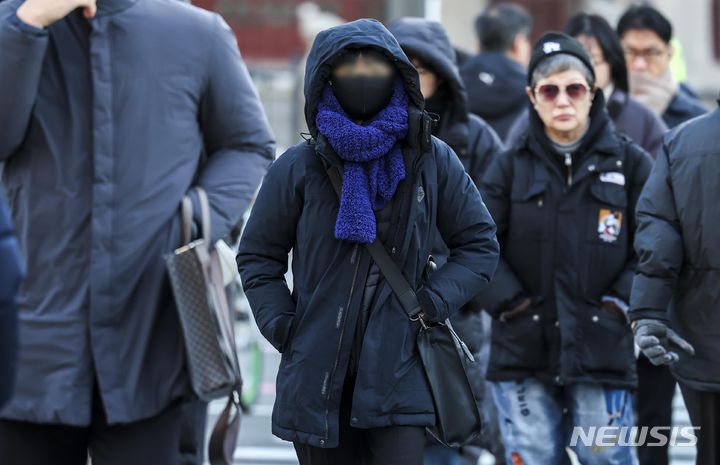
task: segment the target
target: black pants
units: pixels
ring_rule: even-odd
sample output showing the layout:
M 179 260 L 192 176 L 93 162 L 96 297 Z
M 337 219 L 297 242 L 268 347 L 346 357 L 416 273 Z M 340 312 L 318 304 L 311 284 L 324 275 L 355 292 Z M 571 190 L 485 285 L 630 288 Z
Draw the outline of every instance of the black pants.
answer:
M 298 443 L 294 444 L 300 465 L 422 465 L 425 441 L 425 429 L 421 427 L 405 426 L 392 426 L 383 428 L 367 429 L 354 428 L 350 426 L 350 420 L 354 379 L 349 378 L 345 381 L 340 408 L 340 424 L 339 447 L 331 449 L 320 448 Z
M 681 384 L 680 385 L 684 400 L 693 426 L 701 429 L 694 431 L 698 438 L 696 465 L 720 465 L 720 445 L 718 442 L 720 439 L 720 392 L 712 392 L 698 391 Z
M 205 434 L 207 418 L 207 402 L 199 400 L 186 403 L 182 408 L 182 413 L 183 417 L 181 431 L 180 441 L 181 465 L 203 465 L 205 456 L 204 446 L 205 444 Z
M 95 394 L 93 400 L 93 409 L 90 427 L 81 427 L 0 420 L 0 465 L 86 465 L 90 456 L 94 465 L 178 465 L 180 461 L 180 432 L 182 421 L 181 404 L 173 405 L 157 415 L 148 419 L 128 424 L 108 426 L 99 396 Z
M 654 366 L 642 353 L 637 361 L 638 383 L 637 398 L 637 425 L 650 427 L 657 426 L 672 426 L 672 402 L 675 391 L 676 382 L 667 366 Z M 668 465 L 669 461 L 667 445 L 660 447 L 638 447 L 638 457 L 640 465 Z

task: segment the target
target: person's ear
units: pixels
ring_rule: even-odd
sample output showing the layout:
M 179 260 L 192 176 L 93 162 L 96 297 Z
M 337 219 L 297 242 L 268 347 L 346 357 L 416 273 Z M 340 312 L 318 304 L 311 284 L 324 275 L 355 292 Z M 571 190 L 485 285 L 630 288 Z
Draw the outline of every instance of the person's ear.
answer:
M 536 100 L 532 87 L 526 86 L 525 90 L 527 95 L 529 98 L 533 106 L 535 107 L 537 103 Z

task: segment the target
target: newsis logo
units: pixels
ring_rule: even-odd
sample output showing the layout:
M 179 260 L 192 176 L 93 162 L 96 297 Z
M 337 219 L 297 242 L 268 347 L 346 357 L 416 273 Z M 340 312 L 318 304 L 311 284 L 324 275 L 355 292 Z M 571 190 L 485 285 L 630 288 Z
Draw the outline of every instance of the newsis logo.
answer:
M 676 447 L 695 447 L 698 440 L 696 433 L 701 428 L 697 427 L 681 427 L 661 426 L 649 427 L 645 426 L 639 427 L 635 426 L 631 427 L 623 426 L 582 427 L 576 426 L 573 430 L 570 446 L 575 447 L 579 443 L 586 447 L 591 447 L 599 449 L 620 446 L 635 446 L 662 447 L 667 446 Z

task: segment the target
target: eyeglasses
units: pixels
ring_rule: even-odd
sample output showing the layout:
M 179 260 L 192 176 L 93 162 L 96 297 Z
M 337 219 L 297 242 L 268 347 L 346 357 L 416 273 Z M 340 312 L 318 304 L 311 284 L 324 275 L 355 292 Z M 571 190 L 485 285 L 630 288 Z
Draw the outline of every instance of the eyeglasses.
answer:
M 547 102 L 553 102 L 559 95 L 562 90 L 571 100 L 579 100 L 585 97 L 589 90 L 587 86 L 579 83 L 568 84 L 563 90 L 558 85 L 548 84 L 540 86 L 536 89 L 536 93 L 540 95 L 541 99 Z
M 631 48 L 624 48 L 624 53 L 627 61 L 631 62 L 638 58 L 641 58 L 647 62 L 656 61 L 667 53 L 667 51 L 652 47 L 653 48 L 649 48 L 640 50 Z

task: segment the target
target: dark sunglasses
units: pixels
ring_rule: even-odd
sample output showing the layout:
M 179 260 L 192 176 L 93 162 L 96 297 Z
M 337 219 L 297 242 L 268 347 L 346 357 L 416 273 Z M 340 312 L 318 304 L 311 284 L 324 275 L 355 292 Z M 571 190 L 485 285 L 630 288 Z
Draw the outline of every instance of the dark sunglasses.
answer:
M 547 84 L 538 87 L 535 92 L 540 95 L 541 99 L 548 102 L 554 101 L 560 93 L 561 89 L 559 86 L 551 84 Z M 583 98 L 587 95 L 589 88 L 583 84 L 577 83 L 566 85 L 564 91 L 569 98 L 573 100 L 579 100 Z

